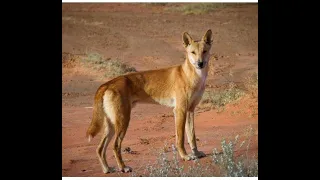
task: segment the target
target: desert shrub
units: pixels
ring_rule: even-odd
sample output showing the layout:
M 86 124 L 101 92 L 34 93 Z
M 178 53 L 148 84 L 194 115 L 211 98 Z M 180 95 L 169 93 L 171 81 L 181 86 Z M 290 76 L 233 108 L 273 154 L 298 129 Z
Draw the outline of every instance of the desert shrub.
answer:
M 205 91 L 202 97 L 200 104 L 209 104 L 215 108 L 219 108 L 224 106 L 229 103 L 233 102 L 237 100 L 245 94 L 244 91 L 236 87 L 234 83 L 230 83 L 229 86 L 229 88 L 225 90 L 221 90 L 217 91 L 213 90 Z
M 221 176 L 234 177 L 257 177 L 258 175 L 258 162 L 254 157 L 250 158 L 248 155 L 249 148 L 251 143 L 251 138 L 253 134 L 253 129 L 250 127 L 246 129 L 246 136 L 247 136 L 246 140 L 242 141 L 242 142 L 238 148 L 237 147 L 238 143 L 239 135 L 236 136 L 234 142 L 230 141 L 227 143 L 224 139 L 221 141 L 222 153 L 219 154 L 216 148 L 213 150 L 213 154 L 212 158 L 214 163 L 218 165 L 219 168 L 221 173 L 222 173 Z M 242 146 L 246 144 L 247 142 L 246 149 L 246 153 L 245 155 L 241 155 L 240 157 L 236 159 L 234 155 L 234 151 L 241 148 Z
M 98 71 L 103 71 L 104 73 L 105 71 L 104 76 L 109 78 L 121 75 L 132 72 L 136 72 L 136 69 L 125 64 L 116 59 L 112 59 L 108 58 L 108 59 L 103 58 L 100 54 L 96 53 L 91 53 L 82 59 L 82 61 L 85 65 L 94 69 Z
M 219 8 L 223 8 L 227 6 L 227 4 L 225 3 L 190 3 L 180 6 L 173 6 L 166 8 L 166 11 L 177 12 L 181 12 L 186 15 L 191 14 L 202 14 L 210 12 L 215 10 Z
M 245 82 L 244 83 L 245 87 L 252 96 L 252 97 L 257 98 L 258 96 L 258 75 L 257 73 L 253 73 L 251 74 L 245 78 Z
M 246 130 L 246 139 L 239 144 L 238 143 L 239 139 L 239 135 L 236 136 L 234 141 L 227 142 L 224 138 L 221 142 L 221 147 L 222 151 L 219 153 L 215 147 L 213 150 L 212 159 L 212 163 L 206 164 L 201 164 L 199 159 L 194 160 L 192 165 L 186 167 L 179 161 L 180 157 L 174 145 L 172 145 L 172 158 L 169 158 L 167 149 L 169 148 L 166 146 L 160 150 L 157 160 L 153 163 L 149 163 L 145 168 L 144 166 L 145 172 L 139 175 L 134 172 L 130 175 L 135 176 L 164 177 L 207 177 L 211 176 L 230 177 L 258 177 L 258 162 L 254 155 L 251 159 L 248 154 L 249 148 L 251 144 L 251 137 L 254 135 L 252 127 L 248 127 Z M 235 157 L 234 152 L 238 150 L 243 147 L 247 147 L 244 155 L 243 153 L 240 157 Z M 212 168 L 215 167 L 216 169 Z

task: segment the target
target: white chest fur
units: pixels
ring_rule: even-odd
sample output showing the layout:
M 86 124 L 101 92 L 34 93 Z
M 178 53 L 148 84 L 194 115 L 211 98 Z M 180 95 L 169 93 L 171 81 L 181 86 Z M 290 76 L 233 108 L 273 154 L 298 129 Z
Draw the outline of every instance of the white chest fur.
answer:
M 200 101 L 204 92 L 205 88 L 205 83 L 207 75 L 206 71 L 202 70 L 204 69 L 199 70 L 197 69 L 196 71 L 200 78 L 200 80 L 198 82 L 196 88 L 195 86 L 195 91 L 193 91 L 192 95 L 191 93 L 190 101 L 190 105 L 193 104 L 198 104 Z

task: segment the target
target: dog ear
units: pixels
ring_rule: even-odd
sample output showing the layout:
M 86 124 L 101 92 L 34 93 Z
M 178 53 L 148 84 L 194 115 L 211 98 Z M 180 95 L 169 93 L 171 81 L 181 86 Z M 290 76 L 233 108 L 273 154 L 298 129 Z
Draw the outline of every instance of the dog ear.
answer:
M 192 41 L 193 43 L 193 40 L 191 36 L 186 32 L 184 32 L 183 35 L 183 44 L 185 48 L 191 44 Z
M 203 41 L 207 44 L 210 45 L 212 45 L 213 40 L 212 39 L 212 32 L 210 28 L 208 31 L 207 29 L 207 31 L 203 37 L 202 40 Z

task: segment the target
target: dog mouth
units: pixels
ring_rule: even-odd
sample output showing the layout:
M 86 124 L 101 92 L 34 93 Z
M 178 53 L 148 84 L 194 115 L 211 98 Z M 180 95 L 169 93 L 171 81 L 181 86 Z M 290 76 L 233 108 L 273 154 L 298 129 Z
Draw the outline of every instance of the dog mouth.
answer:
M 194 64 L 195 68 L 198 69 L 203 69 L 205 66 L 204 65 L 200 66 L 198 64 Z

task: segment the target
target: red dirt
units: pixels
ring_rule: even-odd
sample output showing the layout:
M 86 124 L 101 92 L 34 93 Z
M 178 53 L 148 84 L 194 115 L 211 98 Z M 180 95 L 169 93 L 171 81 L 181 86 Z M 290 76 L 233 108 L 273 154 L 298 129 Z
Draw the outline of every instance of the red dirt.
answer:
M 239 87 L 243 87 L 244 78 L 248 73 L 257 72 L 258 52 L 257 6 L 252 5 L 222 8 L 208 14 L 200 15 L 183 15 L 179 13 L 166 12 L 163 8 L 173 5 L 159 6 L 146 6 L 142 4 L 123 3 L 115 4 L 109 3 L 107 4 L 63 4 L 63 24 L 62 28 L 63 52 L 75 55 L 82 55 L 89 52 L 97 52 L 109 58 L 116 58 L 125 63 L 134 67 L 139 71 L 165 67 L 182 63 L 184 59 L 184 54 L 181 37 L 183 31 L 188 31 L 194 39 L 199 39 L 206 30 L 211 28 L 214 35 L 214 44 L 212 48 L 213 57 L 210 63 L 211 67 L 206 88 L 216 89 L 226 87 L 229 81 L 235 82 Z M 63 86 L 62 133 L 62 168 L 62 176 L 130 176 L 130 173 L 123 174 L 117 173 L 103 174 L 95 152 L 97 146 L 100 139 L 101 133 L 89 143 L 84 134 L 92 118 L 92 109 L 85 107 L 92 107 L 94 94 L 97 88 L 108 79 L 102 78 L 100 74 L 85 67 L 77 62 L 63 61 L 63 75 L 62 82 Z M 123 142 L 122 148 L 130 147 L 135 154 L 122 154 L 125 163 L 139 173 L 143 172 L 147 164 L 156 160 L 159 151 L 166 143 L 170 146 L 175 143 L 174 130 L 174 120 L 171 108 L 158 105 L 151 105 L 139 104 L 132 110 L 132 116 L 128 130 Z M 221 138 L 233 139 L 238 133 L 243 140 L 245 129 L 251 125 L 255 132 L 249 154 L 257 157 L 258 147 L 258 123 L 257 100 L 246 96 L 236 103 L 227 105 L 222 112 L 197 108 L 195 119 L 195 124 L 198 148 L 209 156 L 214 148 L 221 149 Z M 107 161 L 110 166 L 117 167 L 110 145 L 107 151 Z M 212 157 L 208 156 L 200 159 L 201 163 L 209 161 Z M 187 141 L 185 145 L 187 152 L 191 152 Z M 236 154 L 243 154 L 245 150 L 241 149 Z M 232 71 L 233 76 L 227 76 Z M 64 59 L 68 59 L 67 55 Z

